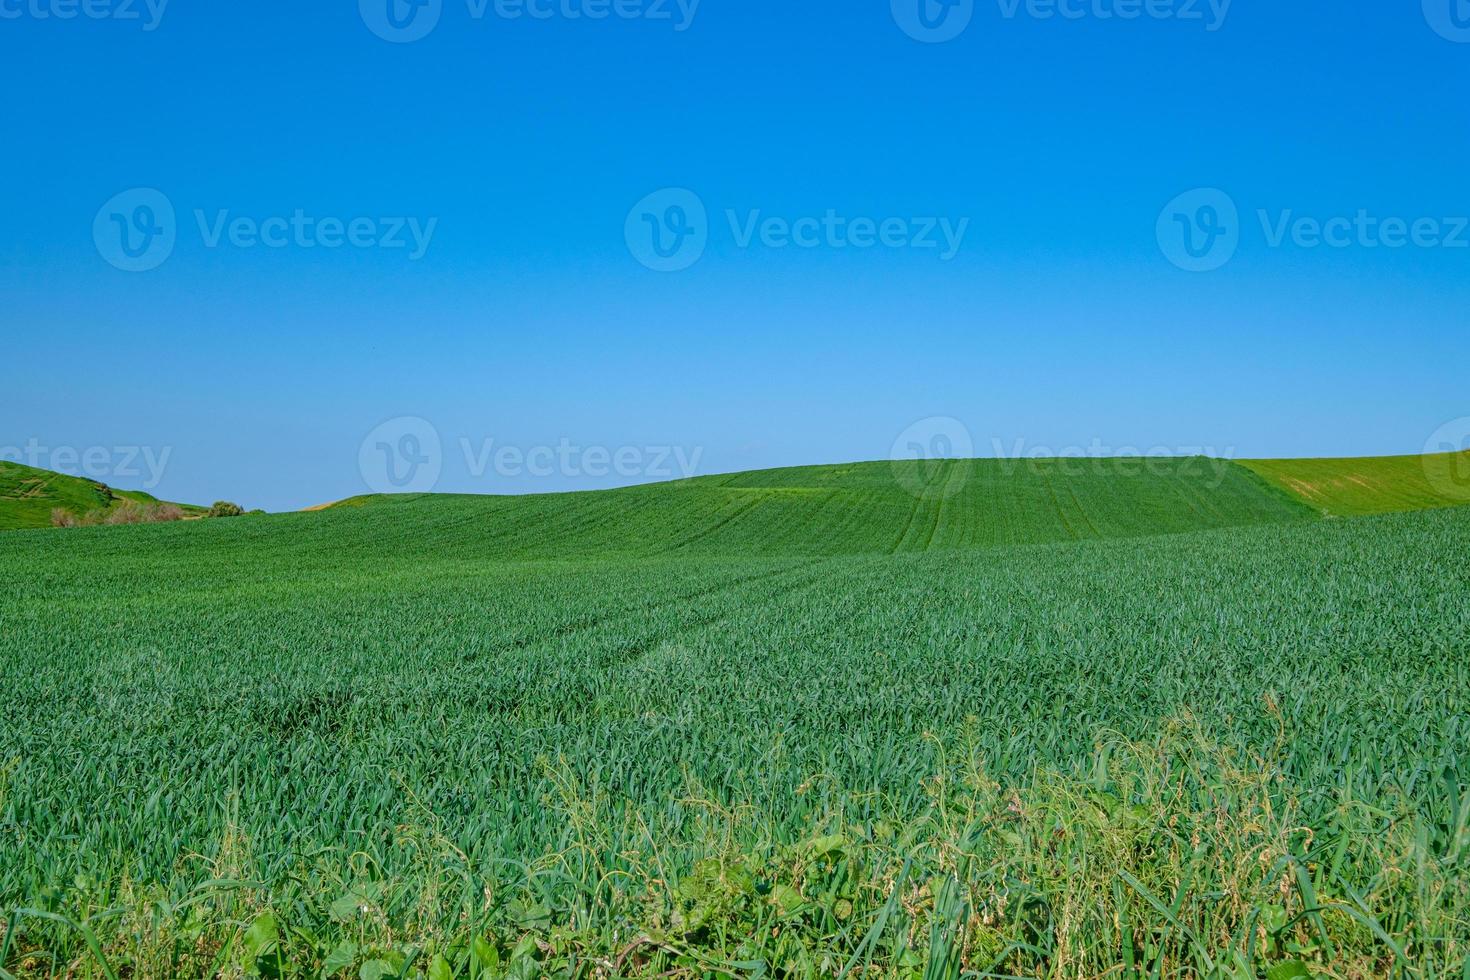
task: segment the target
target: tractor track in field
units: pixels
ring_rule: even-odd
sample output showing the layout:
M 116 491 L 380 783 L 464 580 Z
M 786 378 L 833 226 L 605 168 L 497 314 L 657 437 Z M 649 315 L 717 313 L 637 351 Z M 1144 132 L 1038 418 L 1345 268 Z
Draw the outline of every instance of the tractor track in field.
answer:
M 1085 508 L 1074 487 L 1068 486 L 1068 492 L 1081 519 L 1087 526 L 1094 538 L 1103 538 L 1102 534 L 1088 515 Z
M 484 651 L 476 652 L 470 661 L 524 650 L 540 643 L 554 641 L 598 629 L 639 613 L 651 614 L 668 607 L 687 604 L 754 582 L 777 577 L 784 573 L 799 571 L 831 559 L 816 559 L 800 565 L 769 570 L 755 574 L 738 576 L 669 597 L 650 604 L 624 607 L 616 611 L 584 616 L 565 623 L 549 631 L 517 638 Z
M 734 618 L 741 612 L 727 607 L 710 613 L 699 615 L 691 622 L 682 625 L 672 634 L 661 637 L 654 642 L 638 641 L 616 651 L 617 655 L 609 666 L 627 666 L 642 659 L 655 650 L 677 642 L 678 638 Z M 773 580 L 788 572 L 793 573 L 794 580 L 782 589 L 782 597 L 788 597 L 817 584 L 824 577 L 816 571 L 823 565 L 830 563 L 831 559 L 818 559 L 793 569 L 784 569 L 764 575 L 752 576 L 736 583 L 731 583 L 728 589 L 715 589 L 707 591 L 701 598 L 756 582 Z M 803 571 L 814 573 L 802 576 Z
M 922 498 L 916 498 L 913 503 L 906 523 L 890 551 L 891 554 L 896 554 L 903 550 L 903 544 L 907 539 L 923 503 Z
M 1053 508 L 1062 527 L 1065 531 L 1068 539 L 1073 540 L 1082 540 L 1067 517 L 1066 512 L 1058 495 L 1050 473 L 1043 471 L 1041 475 L 1043 484 L 1052 501 Z
M 660 553 L 665 554 L 679 551 L 689 547 L 699 541 L 706 539 L 734 521 L 759 506 L 762 500 L 757 496 L 739 506 L 732 512 L 719 519 L 713 524 L 695 533 L 681 541 L 666 548 Z
M 504 650 L 488 651 L 488 655 L 529 647 L 538 641 L 556 639 L 588 632 L 625 620 L 631 614 L 643 611 L 651 613 L 674 605 L 684 605 L 755 583 L 768 582 L 789 574 L 797 580 L 781 591 L 784 596 L 817 585 L 822 577 L 817 570 L 833 560 L 821 557 L 799 565 L 736 578 L 647 606 L 574 624 Z M 677 644 L 677 638 L 738 617 L 743 609 L 725 606 L 701 613 L 672 632 L 637 639 L 604 651 L 594 665 L 599 673 L 631 668 L 657 650 Z M 510 714 L 519 713 L 531 694 L 505 699 L 503 710 Z M 597 694 L 589 689 L 586 693 L 589 700 L 594 700 Z

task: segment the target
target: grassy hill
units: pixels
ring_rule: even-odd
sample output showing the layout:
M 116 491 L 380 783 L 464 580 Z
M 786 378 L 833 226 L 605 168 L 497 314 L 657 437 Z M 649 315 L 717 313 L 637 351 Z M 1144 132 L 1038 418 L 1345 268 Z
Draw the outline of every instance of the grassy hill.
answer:
M 951 460 L 930 462 L 877 462 L 755 471 L 609 491 L 522 496 L 438 495 L 356 497 L 325 508 L 325 513 L 393 507 L 393 515 L 362 521 L 329 521 L 330 534 L 398 534 L 405 520 L 461 528 L 465 533 L 446 545 L 465 554 L 527 557 L 612 552 L 624 554 L 845 554 L 949 550 L 1144 536 L 1206 529 L 1433 508 L 1470 503 L 1470 453 L 1441 456 L 1232 462 L 1201 457 L 1162 459 Z M 0 530 L 49 526 L 55 507 L 79 514 L 135 503 L 158 503 L 152 496 L 14 463 L 0 462 Z
M 1295 495 L 1323 513 L 1334 516 L 1353 516 L 1429 509 L 1470 504 L 1470 452 L 1431 455 L 1335 459 L 1255 460 L 1241 464 L 1275 485 Z
M 316 515 L 335 542 L 361 534 L 421 542 L 424 527 L 452 529 L 437 545 L 457 554 L 531 558 L 610 553 L 631 554 L 816 555 L 954 550 L 1114 538 L 1313 519 L 1314 510 L 1244 469 L 1223 461 L 1195 457 L 1175 459 L 883 462 L 758 471 L 592 493 L 500 497 L 438 495 L 353 498 Z
M 93 512 L 113 510 L 129 502 L 145 504 L 161 503 L 156 498 L 144 492 L 118 490 L 93 480 L 67 475 L 0 459 L 0 530 L 51 527 L 52 511 L 59 508 L 77 516 Z M 204 509 L 178 504 L 187 513 L 202 513 Z

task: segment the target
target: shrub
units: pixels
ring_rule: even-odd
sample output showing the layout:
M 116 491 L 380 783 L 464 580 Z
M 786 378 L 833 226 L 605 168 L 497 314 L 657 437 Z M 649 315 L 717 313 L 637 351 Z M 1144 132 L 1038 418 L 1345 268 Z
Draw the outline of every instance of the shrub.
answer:
M 243 508 L 239 505 L 228 501 L 218 501 L 209 509 L 208 516 L 212 518 L 225 517 L 236 517 L 241 516 L 245 513 Z
M 109 525 L 126 525 L 146 523 L 153 521 L 155 508 L 129 501 L 105 513 L 102 523 Z
M 92 510 L 82 515 L 78 515 L 60 508 L 52 509 L 52 526 L 67 528 L 171 522 L 181 520 L 186 516 L 177 505 L 126 501 L 117 507 Z

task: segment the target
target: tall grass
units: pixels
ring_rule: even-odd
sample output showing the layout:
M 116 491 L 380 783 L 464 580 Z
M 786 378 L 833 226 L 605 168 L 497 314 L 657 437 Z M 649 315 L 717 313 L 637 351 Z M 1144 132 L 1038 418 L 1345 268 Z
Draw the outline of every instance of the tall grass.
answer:
M 941 762 L 917 800 L 845 798 L 814 811 L 800 834 L 755 805 L 699 797 L 697 784 L 670 805 L 675 818 L 661 826 L 616 803 L 605 783 L 558 760 L 540 759 L 544 804 L 565 826 L 559 847 L 526 862 L 477 861 L 445 820 L 424 807 L 392 833 L 415 859 L 391 875 L 367 853 L 329 849 L 274 869 L 253 852 L 246 832 L 227 818 L 208 853 L 185 857 L 197 881 L 180 895 L 125 880 L 105 909 L 77 894 L 46 909 L 12 912 L 7 963 L 16 976 L 576 976 L 788 976 L 1303 977 L 1457 976 L 1470 952 L 1470 902 L 1463 868 L 1470 795 L 1459 801 L 1453 827 L 1435 826 L 1408 808 L 1388 813 L 1334 786 L 1329 807 L 1310 803 L 1324 789 L 1295 786 L 1282 768 L 1281 743 L 1265 756 L 1245 755 L 1216 744 L 1188 717 L 1171 721 L 1147 744 L 1102 731 L 1087 762 L 1067 771 L 1040 769 L 1024 780 L 997 779 L 988 769 L 980 733 L 941 747 Z

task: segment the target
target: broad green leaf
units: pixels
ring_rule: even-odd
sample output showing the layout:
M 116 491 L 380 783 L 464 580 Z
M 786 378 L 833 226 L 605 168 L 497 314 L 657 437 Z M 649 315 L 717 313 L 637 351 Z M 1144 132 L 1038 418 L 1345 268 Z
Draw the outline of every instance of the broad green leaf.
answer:
M 384 959 L 373 959 L 364 963 L 359 971 L 359 980 L 392 980 L 398 976 L 398 972 L 392 964 Z
M 356 945 L 350 942 L 344 941 L 335 947 L 324 960 L 322 969 L 324 975 L 331 976 L 350 967 L 356 960 L 358 953 Z

